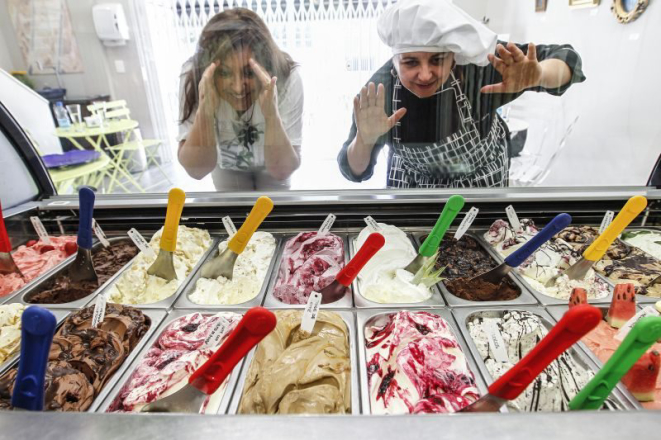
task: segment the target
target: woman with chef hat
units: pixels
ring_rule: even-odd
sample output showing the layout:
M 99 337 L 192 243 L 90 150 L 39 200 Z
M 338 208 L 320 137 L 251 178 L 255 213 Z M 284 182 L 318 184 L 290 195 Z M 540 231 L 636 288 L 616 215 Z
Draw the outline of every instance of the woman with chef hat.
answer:
M 509 130 L 495 110 L 529 91 L 545 92 L 557 96 L 562 95 L 571 85 L 585 81 L 579 56 L 570 45 L 550 45 L 518 44 L 498 42 L 494 33 L 447 0 L 401 0 L 385 10 L 378 22 L 378 35 L 393 51 L 394 57 L 377 71 L 354 99 L 354 116 L 350 134 L 338 157 L 341 172 L 349 180 L 358 182 L 366 180 L 372 176 L 377 157 L 384 145 L 389 145 L 387 186 L 398 188 L 471 187 L 502 187 L 508 184 L 509 158 Z

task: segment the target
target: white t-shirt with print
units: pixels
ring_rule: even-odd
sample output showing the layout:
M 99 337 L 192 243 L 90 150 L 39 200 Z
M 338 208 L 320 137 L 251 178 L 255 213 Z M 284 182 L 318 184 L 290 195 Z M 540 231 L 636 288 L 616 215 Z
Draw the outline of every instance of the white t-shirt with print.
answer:
M 240 182 L 250 178 L 249 174 L 244 176 L 237 173 L 257 173 L 251 180 L 261 182 L 261 186 L 288 187 L 288 181 L 275 181 L 267 184 L 269 177 L 265 171 L 264 152 L 264 141 L 265 121 L 261 108 L 257 102 L 253 102 L 252 106 L 240 115 L 228 102 L 221 98 L 215 114 L 218 162 L 212 176 L 218 190 L 252 189 L 250 182 Z M 302 141 L 302 118 L 304 97 L 302 80 L 299 72 L 300 66 L 294 66 L 289 77 L 283 86 L 278 85 L 278 108 L 283 126 L 292 146 L 300 146 Z M 193 125 L 195 111 L 187 120 L 179 124 L 178 142 L 185 140 Z M 183 111 L 185 77 L 192 66 L 190 60 L 184 64 L 180 78 L 180 103 Z M 226 178 L 232 176 L 231 182 Z

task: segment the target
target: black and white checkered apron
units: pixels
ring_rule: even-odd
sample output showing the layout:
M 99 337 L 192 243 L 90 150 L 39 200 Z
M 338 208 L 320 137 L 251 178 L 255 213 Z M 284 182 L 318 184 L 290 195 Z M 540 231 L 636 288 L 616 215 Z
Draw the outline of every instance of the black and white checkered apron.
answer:
M 397 188 L 477 187 L 499 187 L 506 186 L 509 172 L 509 166 L 507 142 L 507 132 L 500 118 L 494 116 L 492 125 L 486 137 L 482 138 L 472 116 L 472 106 L 462 91 L 458 81 L 452 73 L 451 84 L 456 96 L 456 103 L 460 117 L 459 130 L 443 140 L 431 145 L 413 146 L 402 145 L 400 135 L 400 122 L 393 127 L 393 152 L 387 186 Z M 397 111 L 400 103 L 399 94 L 402 86 L 398 76 L 394 85 L 393 100 L 393 113 Z

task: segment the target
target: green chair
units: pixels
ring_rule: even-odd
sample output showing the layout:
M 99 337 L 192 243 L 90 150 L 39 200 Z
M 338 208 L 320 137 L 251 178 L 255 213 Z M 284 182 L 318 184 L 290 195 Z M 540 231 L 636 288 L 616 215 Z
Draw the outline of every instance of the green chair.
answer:
M 129 168 L 135 154 L 141 150 L 145 151 L 146 161 L 146 168 L 141 171 L 136 180 L 140 180 L 151 165 L 154 165 L 171 185 L 175 185 L 174 184 L 162 167 L 158 159 L 158 150 L 162 141 L 158 139 L 142 139 L 138 128 L 127 133 L 122 143 L 113 146 L 107 145 L 107 149 L 111 151 L 118 166 L 122 168 L 125 172 L 130 173 Z M 130 111 L 125 100 L 118 100 L 104 103 L 96 103 L 88 106 L 88 110 L 93 113 L 103 112 L 102 116 L 106 119 L 130 119 Z

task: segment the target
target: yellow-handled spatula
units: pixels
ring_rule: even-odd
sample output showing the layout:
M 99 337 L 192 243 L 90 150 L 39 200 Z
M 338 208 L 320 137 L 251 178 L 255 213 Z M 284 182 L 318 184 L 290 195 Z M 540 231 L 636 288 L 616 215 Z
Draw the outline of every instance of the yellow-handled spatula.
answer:
M 155 261 L 149 268 L 147 272 L 150 275 L 154 275 L 169 281 L 177 278 L 173 261 L 173 254 L 176 249 L 177 237 L 178 228 L 186 196 L 184 191 L 178 188 L 174 188 L 169 191 L 166 216 L 163 230 L 160 241 L 160 248 L 159 253 Z
M 570 280 L 582 280 L 595 262 L 600 260 L 614 241 L 647 206 L 647 199 L 642 196 L 634 196 L 629 199 L 623 208 L 608 227 L 584 252 L 579 260 L 565 271 L 551 278 L 545 285 L 547 287 L 553 286 L 561 275 L 567 275 Z
M 231 280 L 233 276 L 233 270 L 237 258 L 244 250 L 254 233 L 272 210 L 274 205 L 270 198 L 263 196 L 259 197 L 243 225 L 231 239 L 227 247 L 224 251 L 205 263 L 201 269 L 201 276 L 205 278 L 216 279 L 214 278 L 224 277 Z

